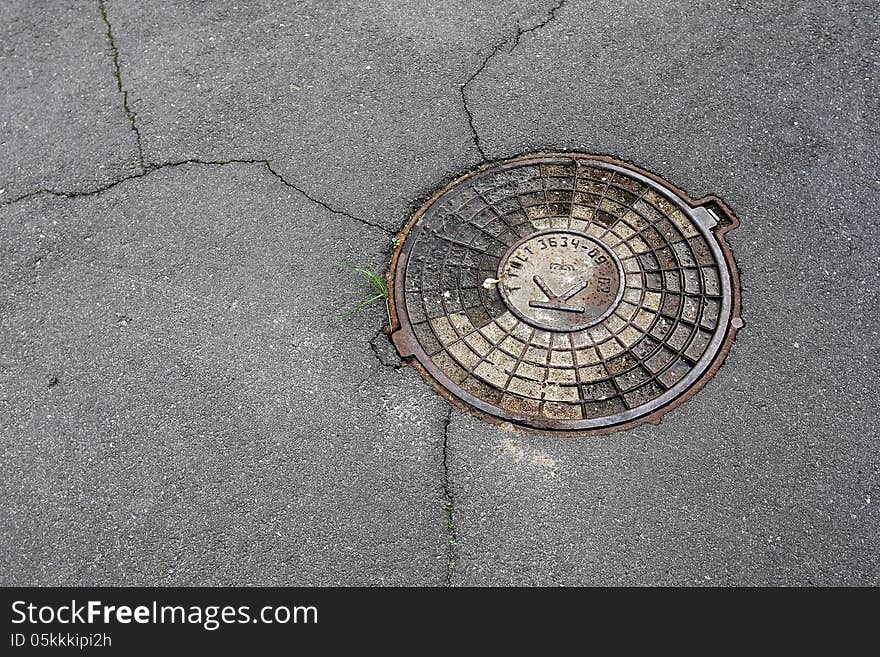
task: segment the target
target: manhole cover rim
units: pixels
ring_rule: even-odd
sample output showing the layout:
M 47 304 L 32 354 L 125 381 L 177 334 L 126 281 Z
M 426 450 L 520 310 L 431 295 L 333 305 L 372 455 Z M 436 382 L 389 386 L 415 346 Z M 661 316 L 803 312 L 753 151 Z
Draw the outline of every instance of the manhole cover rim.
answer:
M 609 433 L 647 423 L 657 424 L 663 416 L 695 395 L 715 373 L 727 357 L 737 332 L 744 324 L 740 315 L 740 293 L 739 272 L 724 234 L 739 227 L 739 219 L 720 198 L 712 194 L 695 200 L 665 179 L 632 164 L 607 156 L 573 152 L 538 152 L 486 163 L 455 178 L 424 201 L 397 235 L 397 246 L 393 254 L 388 274 L 389 290 L 390 331 L 392 340 L 405 362 L 414 366 L 441 395 L 458 408 L 495 424 L 513 425 L 522 430 L 576 435 Z M 558 164 L 560 160 L 575 161 L 582 166 L 593 165 L 631 177 L 647 185 L 684 212 L 704 237 L 718 265 L 722 287 L 718 325 L 705 352 L 688 374 L 655 399 L 617 414 L 594 418 L 560 419 L 517 414 L 498 407 L 472 394 L 453 381 L 433 362 L 416 337 L 405 306 L 405 276 L 410 253 L 417 240 L 419 220 L 436 202 L 471 179 L 490 169 L 502 171 L 524 164 Z

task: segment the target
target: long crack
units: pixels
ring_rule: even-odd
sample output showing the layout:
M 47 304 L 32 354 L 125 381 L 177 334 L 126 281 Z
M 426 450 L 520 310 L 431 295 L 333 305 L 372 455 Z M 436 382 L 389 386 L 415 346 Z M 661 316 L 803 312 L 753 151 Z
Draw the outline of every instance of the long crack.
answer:
M 310 201 L 319 205 L 332 213 L 347 217 L 353 220 L 374 228 L 381 230 L 389 236 L 393 236 L 394 232 L 382 224 L 370 221 L 334 207 L 323 201 L 316 198 L 298 186 L 286 180 L 283 176 L 273 169 L 268 160 L 261 160 L 271 174 L 277 178 L 285 185 L 293 189 Z
M 455 521 L 455 497 L 450 472 L 448 457 L 449 429 L 452 421 L 453 409 L 450 405 L 443 428 L 442 463 L 443 467 L 442 480 L 442 487 L 445 505 L 447 548 L 446 552 L 447 558 L 445 580 L 446 586 L 452 586 L 458 555 L 457 531 Z
M 270 174 L 286 186 L 294 190 L 311 202 L 316 204 L 330 212 L 350 219 L 372 228 L 380 230 L 388 236 L 393 236 L 395 232 L 381 224 L 359 217 L 348 212 L 334 207 L 310 194 L 300 187 L 290 182 L 273 168 L 269 160 L 263 159 L 246 159 L 204 160 L 196 158 L 191 159 L 146 165 L 141 172 L 128 175 L 91 190 L 79 191 L 71 191 L 47 189 L 41 189 L 26 193 L 1 204 L 0 208 L 42 195 L 48 195 L 65 198 L 75 198 L 92 196 L 100 194 L 128 181 L 146 177 L 155 172 L 163 169 L 180 167 L 188 165 L 209 166 L 222 166 L 232 164 L 260 165 L 265 167 Z
M 128 92 L 123 85 L 120 65 L 119 60 L 119 50 L 115 42 L 111 24 L 108 17 L 105 5 L 103 0 L 98 0 L 98 3 L 102 17 L 106 27 L 106 34 L 108 42 L 113 54 L 114 73 L 117 86 L 117 90 L 122 96 L 123 108 L 130 123 L 133 132 L 135 136 L 138 153 L 138 158 L 142 173 L 146 173 L 147 169 L 145 162 L 144 154 L 140 132 L 137 125 L 136 118 L 136 113 L 129 107 L 128 100 Z
M 474 121 L 474 116 L 468 102 L 466 91 L 468 86 L 479 76 L 489 63 L 509 40 L 508 38 L 494 46 L 492 50 L 483 60 L 479 66 L 471 76 L 459 88 L 461 98 L 464 110 L 466 114 L 475 147 L 484 161 L 489 160 L 483 147 L 480 136 Z
M 473 112 L 470 107 L 467 95 L 467 88 L 479 77 L 489 64 L 507 44 L 513 41 L 512 46 L 507 50 L 508 54 L 513 52 L 519 44 L 522 36 L 540 30 L 556 19 L 558 12 L 564 7 L 566 0 L 558 0 L 557 4 L 550 8 L 544 20 L 528 28 L 522 28 L 518 23 L 514 34 L 505 38 L 494 46 L 471 75 L 459 88 L 463 108 L 465 112 L 472 135 L 474 146 L 484 161 L 488 160 L 482 141 L 476 126 Z
M 245 159 L 205 160 L 194 158 L 185 160 L 161 163 L 146 163 L 141 136 L 137 123 L 137 115 L 130 107 L 128 101 L 128 91 L 123 84 L 119 57 L 120 53 L 115 41 L 112 26 L 109 20 L 104 0 L 97 0 L 101 15 L 106 28 L 106 37 L 113 55 L 114 75 L 118 92 L 122 95 L 122 104 L 136 139 L 140 172 L 125 176 L 91 190 L 75 191 L 40 189 L 20 195 L 0 204 L 0 208 L 41 195 L 49 195 L 65 198 L 74 198 L 92 196 L 105 192 L 127 181 L 145 177 L 158 170 L 188 165 L 219 166 L 230 164 L 252 164 L 263 165 L 272 176 L 307 199 L 334 214 L 342 216 L 383 232 L 390 237 L 394 235 L 394 231 L 379 223 L 362 218 L 335 207 L 317 198 L 299 186 L 289 181 L 273 167 L 268 159 Z

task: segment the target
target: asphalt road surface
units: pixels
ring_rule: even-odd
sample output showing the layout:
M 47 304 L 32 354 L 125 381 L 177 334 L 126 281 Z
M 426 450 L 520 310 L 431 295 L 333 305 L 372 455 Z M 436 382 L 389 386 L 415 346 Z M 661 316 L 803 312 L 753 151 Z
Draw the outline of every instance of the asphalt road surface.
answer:
M 877 584 L 880 579 L 880 439 L 877 420 L 878 310 L 878 14 L 875 2 L 692 2 L 688 1 L 442 2 L 32 2 L 6 0 L 0 10 L 0 585 L 447 584 Z M 729 237 L 741 271 L 744 326 L 725 365 L 701 392 L 655 425 L 599 437 L 561 438 L 504 431 L 451 408 L 409 367 L 401 367 L 381 330 L 386 320 L 380 303 L 340 318 L 363 297 L 363 283 L 350 265 L 385 270 L 395 234 L 418 204 L 451 177 L 490 159 L 560 148 L 611 155 L 649 169 L 692 195 L 719 194 L 737 211 L 743 225 Z

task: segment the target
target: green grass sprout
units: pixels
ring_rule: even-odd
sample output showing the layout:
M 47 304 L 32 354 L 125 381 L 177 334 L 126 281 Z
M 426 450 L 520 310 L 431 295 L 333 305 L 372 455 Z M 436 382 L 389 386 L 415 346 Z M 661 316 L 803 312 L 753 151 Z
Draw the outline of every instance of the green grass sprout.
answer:
M 346 318 L 374 302 L 384 299 L 386 312 L 388 318 L 389 326 L 391 324 L 390 311 L 388 300 L 389 294 L 387 284 L 382 276 L 364 267 L 352 267 L 352 270 L 360 274 L 366 279 L 367 287 L 364 295 L 365 299 L 357 305 L 343 313 L 341 317 Z

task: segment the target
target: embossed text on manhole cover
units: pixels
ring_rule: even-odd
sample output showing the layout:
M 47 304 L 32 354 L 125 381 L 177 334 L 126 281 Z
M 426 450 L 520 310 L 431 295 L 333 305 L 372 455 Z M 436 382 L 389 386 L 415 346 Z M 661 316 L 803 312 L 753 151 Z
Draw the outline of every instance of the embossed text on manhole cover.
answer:
M 715 196 L 693 201 L 666 182 L 642 170 L 608 158 L 568 153 L 525 156 L 485 167 L 452 183 L 421 206 L 404 230 L 392 264 L 392 339 L 403 357 L 410 359 L 449 400 L 486 418 L 540 430 L 608 431 L 654 420 L 695 392 L 717 370 L 740 326 L 738 273 L 723 234 L 739 224 L 728 208 Z

